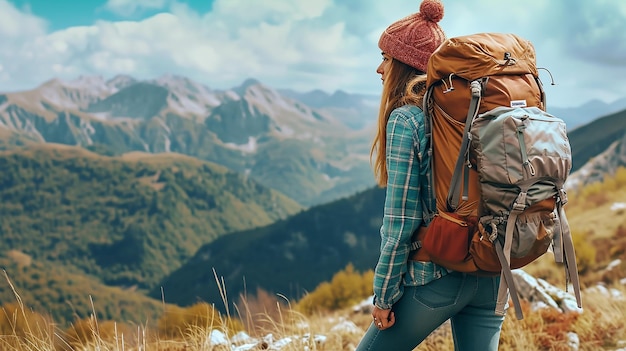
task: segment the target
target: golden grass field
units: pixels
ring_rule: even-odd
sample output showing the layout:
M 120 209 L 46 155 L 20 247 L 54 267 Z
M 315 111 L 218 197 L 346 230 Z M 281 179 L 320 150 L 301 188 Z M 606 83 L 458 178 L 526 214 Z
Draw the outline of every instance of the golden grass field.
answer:
M 227 333 L 225 325 L 217 324 L 188 326 L 180 338 L 161 338 L 152 335 L 149 326 L 124 327 L 113 322 L 100 322 L 94 319 L 85 325 L 75 325 L 74 339 L 71 343 L 59 341 L 60 332 L 54 324 L 32 319 L 27 308 L 20 304 L 22 308 L 11 311 L 4 310 L 4 315 L 15 322 L 14 330 L 2 330 L 0 337 L 0 350 L 40 351 L 72 350 L 95 351 L 138 351 L 142 350 L 169 351 L 224 351 L 237 349 L 224 345 L 211 345 L 206 339 L 212 330 L 221 330 Z M 615 350 L 626 346 L 626 302 L 608 302 L 606 296 L 597 293 L 583 292 L 584 310 L 582 314 L 565 314 L 551 310 L 530 311 L 525 303 L 524 319 L 520 321 L 510 316 L 505 320 L 499 349 L 503 351 L 524 350 L 570 350 L 567 341 L 569 332 L 577 333 L 580 341 L 579 350 Z M 371 321 L 370 314 L 354 312 L 350 309 L 307 317 L 278 303 L 274 309 L 255 315 L 246 327 L 248 335 L 260 338 L 271 334 L 274 340 L 289 338 L 294 341 L 282 348 L 272 348 L 272 350 L 295 351 L 334 351 L 353 350 Z M 453 350 L 449 324 L 445 324 L 413 351 L 440 351 Z M 336 328 L 343 322 L 353 324 L 357 328 Z M 258 350 L 269 349 L 266 344 L 260 343 L 257 347 L 244 350 Z M 315 342 L 314 338 L 307 336 L 324 336 L 324 342 Z M 626 295 L 626 290 L 621 288 L 621 293 Z

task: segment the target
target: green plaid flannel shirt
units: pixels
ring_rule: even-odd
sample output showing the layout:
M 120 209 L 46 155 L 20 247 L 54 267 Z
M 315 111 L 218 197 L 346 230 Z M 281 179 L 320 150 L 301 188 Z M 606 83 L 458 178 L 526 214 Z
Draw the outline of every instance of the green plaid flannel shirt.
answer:
M 382 227 L 380 228 L 381 242 L 379 259 L 375 270 L 374 283 L 375 305 L 382 309 L 388 309 L 401 298 L 404 286 L 413 286 L 424 285 L 448 273 L 446 269 L 431 262 L 420 262 L 408 260 L 413 232 L 422 225 L 429 223 L 428 213 L 434 213 L 436 206 L 435 200 L 431 187 L 431 155 L 425 135 L 424 114 L 418 106 L 406 105 L 392 111 L 387 124 L 386 159 L 388 177 Z

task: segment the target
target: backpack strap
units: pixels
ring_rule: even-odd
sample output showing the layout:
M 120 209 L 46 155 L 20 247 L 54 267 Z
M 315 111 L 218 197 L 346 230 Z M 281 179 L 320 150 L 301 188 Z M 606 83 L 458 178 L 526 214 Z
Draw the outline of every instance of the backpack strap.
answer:
M 464 164 L 471 168 L 471 165 L 467 162 L 470 137 L 469 135 L 472 122 L 478 112 L 478 108 L 481 97 L 482 86 L 480 81 L 476 80 L 471 82 L 470 87 L 472 95 L 464 128 L 463 137 L 459 153 L 451 181 L 447 201 L 447 207 L 449 212 L 454 212 L 457 208 L 459 204 L 459 199 L 461 186 L 460 179 L 462 172 L 464 177 L 463 198 L 465 201 L 468 197 L 469 175 L 469 171 L 463 168 Z
M 517 319 L 519 320 L 523 319 L 523 316 L 516 286 L 512 274 L 510 266 L 510 256 L 513 238 L 513 234 L 518 215 L 524 211 L 526 207 L 526 189 L 522 189 L 514 203 L 507 219 L 507 223 L 505 233 L 504 248 L 497 238 L 494 243 L 501 266 L 501 278 L 498 291 L 498 296 L 496 306 L 496 314 L 505 315 L 505 306 L 508 301 L 509 293 L 513 301 Z M 495 227 L 493 230 L 497 230 Z
M 435 185 L 434 178 L 432 175 L 434 168 L 433 152 L 432 131 L 432 126 L 431 122 L 432 114 L 431 115 L 432 109 L 431 103 L 432 101 L 432 94 L 434 87 L 434 85 L 427 89 L 423 97 L 422 106 L 423 115 L 424 131 L 424 137 L 427 138 L 427 150 L 425 150 L 429 156 L 429 166 L 431 174 L 430 181 L 430 192 L 429 196 L 435 197 Z M 429 206 L 423 206 L 428 209 L 427 215 L 431 221 L 436 215 L 437 210 L 435 205 L 435 209 L 432 213 L 428 207 Z
M 419 140 L 425 142 L 425 149 L 420 153 L 429 155 L 431 157 L 429 162 L 432 170 L 432 154 L 431 131 L 428 115 L 425 111 L 426 106 L 425 102 L 423 106 L 415 106 L 420 109 L 421 109 L 422 113 L 417 115 L 416 119 L 417 125 L 417 129 L 416 130 Z M 422 215 L 424 221 L 430 223 L 436 214 L 430 209 L 431 205 L 425 200 L 428 198 L 434 198 L 434 194 L 432 192 L 432 176 L 431 178 L 430 188 L 431 192 L 426 196 L 421 196 L 421 202 L 423 211 Z M 418 238 L 418 234 L 421 228 L 421 227 L 413 232 L 409 250 L 411 253 L 421 249 L 422 243 Z M 420 133 L 420 126 L 423 123 L 423 133 Z M 420 164 L 424 159 L 419 158 Z M 427 99 L 424 96 L 424 101 Z
M 575 255 L 575 251 L 570 229 L 565 212 L 562 206 L 567 203 L 567 197 L 565 192 L 561 186 L 556 204 L 557 208 L 557 212 L 560 222 L 561 229 L 560 232 L 563 250 L 563 255 L 566 274 L 566 292 L 568 288 L 569 281 L 571 281 L 576 299 L 578 308 L 582 308 L 582 304 L 579 279 L 577 265 Z
M 524 318 L 521 310 L 521 306 L 510 267 L 506 258 L 501 244 L 499 240 L 496 240 L 494 244 L 497 254 L 502 266 L 500 285 L 499 286 L 495 314 L 504 316 L 506 312 L 505 307 L 510 295 L 514 305 L 517 319 L 520 320 Z M 511 294 L 508 293 L 510 289 Z

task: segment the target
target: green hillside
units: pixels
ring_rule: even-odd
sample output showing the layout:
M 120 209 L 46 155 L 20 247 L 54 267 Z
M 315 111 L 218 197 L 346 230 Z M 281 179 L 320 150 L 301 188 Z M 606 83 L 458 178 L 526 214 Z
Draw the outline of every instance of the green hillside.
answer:
M 300 211 L 301 207 L 288 198 L 223 167 L 178 154 L 128 154 L 121 157 L 105 157 L 77 147 L 43 144 L 36 147 L 0 152 L 0 211 L 2 218 L 0 225 L 1 255 L 11 251 L 19 252 L 46 266 L 67 269 L 76 274 L 83 274 L 104 284 L 143 291 L 155 288 L 164 277 L 178 268 L 194 254 L 198 248 L 227 233 L 263 226 Z M 11 278 L 20 284 L 21 274 L 11 274 Z M 6 292 L 4 285 L 0 290 L 0 295 Z
M 165 301 L 181 305 L 189 305 L 201 300 L 209 301 L 224 308 L 213 270 L 223 279 L 227 294 L 233 301 L 243 292 L 255 293 L 258 288 L 282 294 L 290 298 L 297 298 L 316 287 L 320 282 L 330 280 L 335 273 L 345 268 L 351 262 L 357 270 L 371 269 L 377 261 L 380 240 L 379 231 L 384 200 L 384 189 L 373 188 L 351 197 L 315 207 L 286 219 L 264 227 L 223 236 L 200 249 L 192 259 L 162 282 Z M 150 296 L 158 298 L 161 294 L 161 288 L 152 290 Z

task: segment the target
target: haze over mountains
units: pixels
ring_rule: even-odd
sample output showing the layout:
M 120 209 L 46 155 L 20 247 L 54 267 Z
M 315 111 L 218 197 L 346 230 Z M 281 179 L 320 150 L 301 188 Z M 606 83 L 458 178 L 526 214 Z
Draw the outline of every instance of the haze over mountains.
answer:
M 558 116 L 565 121 L 568 127 L 568 130 L 572 131 L 577 128 L 591 122 L 597 118 L 617 113 L 626 109 L 626 98 L 619 99 L 608 104 L 598 100 L 593 100 L 585 103 L 579 106 L 565 108 L 553 107 L 550 106 L 549 96 L 548 98 L 548 112 L 556 116 Z
M 71 82 L 51 80 L 30 91 L 0 93 L 0 194 L 2 198 L 0 236 L 4 244 L 0 254 L 0 261 L 18 286 L 28 290 L 41 308 L 50 309 L 63 300 L 38 296 L 69 296 L 67 282 L 84 276 L 93 296 L 106 288 L 118 289 L 114 295 L 125 294 L 153 302 L 164 290 L 166 302 L 188 305 L 200 299 L 212 300 L 219 298 L 211 268 L 224 277 L 235 297 L 241 291 L 244 276 L 251 292 L 257 287 L 298 297 L 352 262 L 358 270 L 371 268 L 377 258 L 383 191 L 375 186 L 368 158 L 379 97 L 336 92 L 332 95 L 321 91 L 303 92 L 273 89 L 252 78 L 227 91 L 214 90 L 185 77 L 165 76 L 142 82 L 126 75 L 106 80 L 100 77 L 82 77 Z M 551 112 L 578 127 L 569 129 L 574 161 L 571 187 L 597 180 L 626 164 L 626 113 L 619 101 L 612 105 L 592 103 L 576 108 Z M 11 290 L 1 286 L 0 300 L 11 300 Z M 74 312 L 58 309 L 67 319 Z M 89 313 L 88 304 L 80 312 Z M 52 275 L 54 269 L 64 274 Z

